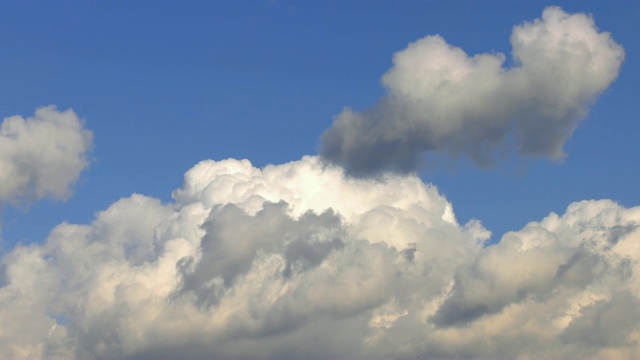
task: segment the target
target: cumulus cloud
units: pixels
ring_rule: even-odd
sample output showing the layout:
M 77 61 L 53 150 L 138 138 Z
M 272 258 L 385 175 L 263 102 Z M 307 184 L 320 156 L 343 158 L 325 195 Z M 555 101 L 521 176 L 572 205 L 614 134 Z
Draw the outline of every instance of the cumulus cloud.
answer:
M 511 37 L 513 67 L 504 67 L 504 54 L 488 53 L 469 56 L 461 49 L 449 44 L 440 35 L 428 36 L 413 43 L 393 56 L 394 66 L 381 78 L 387 93 L 376 105 L 361 112 L 346 109 L 335 118 L 333 126 L 322 134 L 320 153 L 325 160 L 342 165 L 353 175 L 369 175 L 387 171 L 410 172 L 416 169 L 425 152 L 468 157 L 481 166 L 492 165 L 498 153 L 503 153 L 509 143 L 513 144 L 520 155 L 560 159 L 564 157 L 563 145 L 601 92 L 615 80 L 624 57 L 624 50 L 610 35 L 597 29 L 592 18 L 584 14 L 568 14 L 556 6 L 545 9 L 540 19 L 514 27 Z
M 174 202 L 167 204 L 139 194 L 117 201 L 87 225 L 62 224 L 54 228 L 44 243 L 17 247 L 2 258 L 2 284 L 0 296 L 0 355 L 9 358 L 282 358 L 463 357 L 631 357 L 638 353 L 640 297 L 639 264 L 640 208 L 624 208 L 609 200 L 572 203 L 563 215 L 554 214 L 505 235 L 499 245 L 483 246 L 490 233 L 475 219 L 462 226 L 456 220 L 450 203 L 432 185 L 424 184 L 417 176 L 387 174 L 375 179 L 353 179 L 338 167 L 326 166 L 318 157 L 305 157 L 299 161 L 257 169 L 245 160 L 203 161 L 186 173 L 184 185 L 173 193 Z
M 0 259 L 0 358 L 94 359 L 257 358 L 265 359 L 325 358 L 635 358 L 640 352 L 640 207 L 625 208 L 609 200 L 575 202 L 562 214 L 553 214 L 504 235 L 498 245 L 484 246 L 491 233 L 476 219 L 460 225 L 448 200 L 414 174 L 382 172 L 375 177 L 352 177 L 387 170 L 413 170 L 420 152 L 434 150 L 467 155 L 480 163 L 488 162 L 512 133 L 521 154 L 562 157 L 562 145 L 595 97 L 615 79 L 624 52 L 607 34 L 597 32 L 589 16 L 566 14 L 557 8 L 548 8 L 540 20 L 515 27 L 512 39 L 517 66 L 504 70 L 502 55 L 487 54 L 470 57 L 436 37 L 426 37 L 395 56 L 395 66 L 382 78 L 390 93 L 375 107 L 359 114 L 347 109 L 324 136 L 322 157 L 308 156 L 290 163 L 256 168 L 247 160 L 203 161 L 188 171 L 170 203 L 138 194 L 119 200 L 98 214 L 90 224 L 59 224 L 41 244 L 18 245 Z M 1 143 L 0 200 L 15 203 L 49 197 L 64 199 L 86 163 L 92 137 L 73 112 L 48 107 L 38 110 L 34 118 L 11 117 L 3 121 Z
M 89 162 L 87 156 L 92 147 L 92 134 L 84 128 L 84 125 L 73 110 L 58 111 L 54 105 L 36 109 L 35 115 L 26 119 L 21 116 L 12 116 L 4 119 L 0 127 L 0 201 L 16 205 L 27 204 L 39 199 L 46 198 L 65 200 L 71 195 L 73 185 Z

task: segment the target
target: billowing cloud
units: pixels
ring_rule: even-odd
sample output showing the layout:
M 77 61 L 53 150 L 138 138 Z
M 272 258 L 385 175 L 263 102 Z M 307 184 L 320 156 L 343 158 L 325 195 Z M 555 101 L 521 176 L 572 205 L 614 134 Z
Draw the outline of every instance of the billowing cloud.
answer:
M 136 194 L 116 202 L 86 225 L 60 224 L 41 245 L 18 246 L 2 258 L 0 294 L 0 356 L 8 358 L 270 358 L 459 358 L 463 357 L 514 358 L 633 357 L 638 354 L 640 303 L 640 248 L 640 208 L 624 208 L 609 200 L 572 203 L 563 215 L 552 214 L 504 236 L 498 245 L 482 246 L 490 234 L 475 220 L 460 226 L 449 203 L 432 185 L 424 184 L 417 176 L 388 174 L 374 179 L 353 179 L 342 168 L 325 165 L 318 157 L 305 157 L 299 161 L 257 169 L 245 160 L 203 161 L 185 174 L 184 185 L 173 193 L 174 203 L 162 204 L 159 200 Z
M 468 155 L 480 164 L 491 162 L 495 152 L 512 136 L 520 153 L 560 158 L 563 144 L 596 96 L 616 78 L 624 52 L 584 14 L 568 15 L 557 8 L 547 8 L 540 20 L 515 27 L 512 37 L 514 67 L 505 70 L 503 55 L 485 54 L 471 57 L 436 36 L 420 40 L 395 56 L 395 65 L 382 79 L 390 93 L 376 106 L 359 114 L 346 109 L 324 135 L 321 157 L 309 156 L 290 163 L 256 168 L 247 160 L 204 161 L 191 168 L 170 203 L 138 194 L 121 199 L 97 214 L 92 224 L 59 224 L 41 244 L 17 245 L 0 259 L 0 357 L 15 359 L 181 359 L 414 358 L 636 358 L 640 352 L 640 207 L 626 208 L 606 199 L 572 203 L 563 214 L 554 214 L 503 236 L 499 244 L 484 246 L 490 234 L 477 219 L 459 225 L 451 204 L 432 186 L 411 173 L 421 153 L 431 151 Z M 35 118 L 7 117 L 1 126 L 0 149 L 0 200 L 16 204 L 46 197 L 65 199 L 86 163 L 92 137 L 74 113 L 49 107 L 37 110 Z M 376 177 L 351 177 L 374 173 Z
M 73 185 L 77 180 L 80 174 L 88 165 L 88 153 L 92 147 L 92 134 L 88 131 L 73 110 L 58 111 L 54 105 L 36 109 L 34 117 L 25 118 L 18 116 L 6 117 L 0 126 L 0 202 L 24 205 L 39 199 L 46 198 L 65 200 L 71 195 Z
M 563 146 L 598 95 L 615 80 L 624 57 L 624 50 L 608 33 L 598 31 L 591 17 L 584 14 L 568 14 L 556 6 L 545 9 L 540 19 L 514 27 L 511 37 L 513 66 L 506 67 L 504 54 L 488 53 L 469 56 L 461 49 L 448 44 L 441 36 L 428 36 L 413 43 L 393 57 L 394 66 L 381 78 L 387 93 L 376 105 L 361 112 L 346 109 L 335 118 L 333 126 L 322 135 L 320 153 L 325 160 L 344 166 L 351 174 L 361 176 L 387 171 L 411 172 L 415 170 L 424 154 L 434 152 L 451 156 L 467 156 L 480 166 L 491 165 L 511 142 L 521 155 L 560 159 L 564 157 Z

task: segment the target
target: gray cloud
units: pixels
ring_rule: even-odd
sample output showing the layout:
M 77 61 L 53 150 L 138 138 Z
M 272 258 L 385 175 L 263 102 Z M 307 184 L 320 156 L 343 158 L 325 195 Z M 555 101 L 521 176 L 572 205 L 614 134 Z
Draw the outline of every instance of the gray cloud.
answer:
M 230 204 L 213 210 L 202 226 L 206 232 L 200 243 L 200 258 L 198 262 L 192 258 L 184 261 L 188 264 L 195 264 L 192 270 L 189 265 L 181 268 L 184 287 L 181 291 L 196 291 L 200 303 L 211 305 L 218 302 L 218 298 L 227 288 L 232 288 L 236 279 L 250 271 L 252 265 L 262 253 L 276 252 L 282 254 L 285 263 L 281 273 L 284 281 L 297 274 L 308 270 L 320 264 L 331 251 L 344 245 L 340 238 L 344 237 L 340 218 L 328 211 L 319 215 L 309 212 L 304 214 L 298 219 L 292 219 L 287 212 L 287 203 L 282 202 L 275 204 L 266 202 L 263 208 L 254 215 L 249 215 L 236 205 Z M 210 281 L 219 277 L 221 282 Z
M 622 346 L 629 344 L 627 338 L 629 333 L 639 332 L 640 328 L 638 321 L 640 317 L 640 300 L 635 296 L 625 291 L 614 293 L 610 300 L 601 300 L 582 309 L 581 316 L 570 324 L 561 335 L 561 340 L 567 343 L 576 344 L 583 349 L 586 354 L 589 349 Z
M 502 54 L 488 53 L 469 56 L 461 49 L 448 44 L 438 35 L 420 39 L 394 55 L 394 65 L 381 79 L 388 93 L 374 106 L 361 112 L 346 109 L 336 117 L 332 127 L 324 132 L 321 139 L 320 154 L 327 161 L 342 165 L 352 174 L 362 176 L 386 171 L 411 172 L 419 166 L 423 155 L 431 152 L 455 156 L 467 156 L 480 166 L 491 165 L 512 139 L 518 153 L 525 156 L 548 157 L 556 160 L 564 157 L 563 145 L 601 92 L 615 80 L 624 57 L 624 49 L 605 32 L 599 32 L 591 18 L 584 14 L 568 14 L 555 6 L 545 9 L 540 19 L 514 27 L 511 37 L 513 65 L 510 69 L 503 66 L 506 57 Z

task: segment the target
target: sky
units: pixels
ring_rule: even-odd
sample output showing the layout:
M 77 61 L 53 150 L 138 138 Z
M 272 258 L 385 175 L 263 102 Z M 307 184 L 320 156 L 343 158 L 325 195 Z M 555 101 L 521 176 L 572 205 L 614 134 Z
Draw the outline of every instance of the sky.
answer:
M 460 357 L 637 357 L 640 335 L 639 240 L 640 126 L 637 121 L 640 5 L 637 1 L 601 2 L 348 1 L 301 2 L 285 1 L 185 2 L 146 1 L 78 2 L 11 1 L 0 4 L 0 199 L 1 215 L 0 322 L 15 324 L 0 336 L 0 354 L 14 358 L 152 358 L 177 356 L 217 358 Z

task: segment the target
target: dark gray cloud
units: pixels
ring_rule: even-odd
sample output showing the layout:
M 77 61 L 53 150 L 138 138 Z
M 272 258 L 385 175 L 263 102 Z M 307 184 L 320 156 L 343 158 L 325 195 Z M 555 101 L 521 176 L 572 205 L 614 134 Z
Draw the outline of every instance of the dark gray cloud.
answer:
M 428 36 L 413 43 L 394 55 L 394 65 L 381 79 L 388 93 L 374 106 L 361 112 L 346 109 L 336 117 L 332 127 L 323 133 L 319 152 L 326 161 L 342 165 L 353 175 L 364 176 L 386 171 L 409 172 L 417 170 L 424 155 L 431 152 L 454 156 L 467 156 L 480 166 L 492 165 L 497 155 L 504 152 L 511 138 L 518 153 L 525 156 L 546 157 L 556 160 L 564 157 L 563 145 L 599 95 L 616 78 L 624 56 L 624 50 L 607 33 L 599 31 L 590 17 L 584 14 L 569 15 L 557 7 L 549 7 L 543 12 L 542 18 L 515 27 L 511 36 L 512 54 L 515 65 L 509 68 L 503 66 L 505 55 L 484 53 L 470 57 L 461 49 L 448 44 L 439 36 Z

